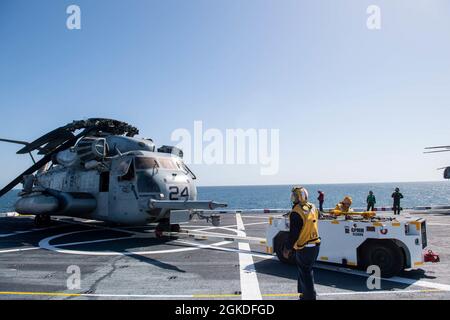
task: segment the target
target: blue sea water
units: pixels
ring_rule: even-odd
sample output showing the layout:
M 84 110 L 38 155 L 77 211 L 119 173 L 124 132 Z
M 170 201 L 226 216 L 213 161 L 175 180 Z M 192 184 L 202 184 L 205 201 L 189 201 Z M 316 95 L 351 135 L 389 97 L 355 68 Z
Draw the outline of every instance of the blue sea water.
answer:
M 420 182 L 398 183 L 375 183 L 353 184 L 330 184 L 304 185 L 309 191 L 311 201 L 317 203 L 317 191 L 320 190 L 325 193 L 325 208 L 333 207 L 346 195 L 352 196 L 354 202 L 352 207 L 365 207 L 367 194 L 369 190 L 373 191 L 377 199 L 377 206 L 391 206 L 392 202 L 391 195 L 395 187 L 399 187 L 404 196 L 402 203 L 402 207 L 428 206 L 431 205 L 450 205 L 450 181 L 442 181 L 440 182 Z M 228 203 L 230 209 L 277 208 L 290 208 L 290 195 L 291 185 L 270 185 L 268 186 L 237 186 L 215 187 L 198 187 L 198 198 L 202 200 L 213 200 Z M 18 190 L 13 190 L 0 199 L 0 212 L 4 212 L 13 211 L 13 206 L 19 192 Z
M 342 200 L 345 195 L 350 195 L 353 199 L 353 207 L 365 207 L 367 195 L 370 189 L 374 192 L 377 200 L 376 207 L 392 206 L 392 200 L 391 196 L 395 188 L 399 187 L 404 197 L 401 204 L 405 208 L 418 206 L 441 205 L 450 205 L 450 181 L 443 181 L 439 182 L 420 182 L 398 183 L 375 183 L 353 184 L 323 184 L 303 185 L 308 189 L 310 197 L 310 201 L 317 204 L 318 190 L 325 192 L 325 199 L 324 208 L 329 208 L 333 207 Z M 275 208 L 290 208 L 290 192 L 293 185 L 273 185 L 271 186 L 244 186 L 222 187 L 198 187 L 198 198 L 205 200 L 213 200 L 228 203 L 230 209 Z

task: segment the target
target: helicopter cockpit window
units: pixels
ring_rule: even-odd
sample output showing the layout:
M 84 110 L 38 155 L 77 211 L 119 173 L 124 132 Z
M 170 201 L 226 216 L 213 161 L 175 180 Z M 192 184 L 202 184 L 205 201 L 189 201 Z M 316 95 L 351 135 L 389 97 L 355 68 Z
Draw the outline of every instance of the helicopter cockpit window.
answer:
M 174 159 L 168 158 L 160 158 L 158 159 L 160 163 L 162 168 L 172 170 L 178 170 L 178 168 L 173 160 Z
M 119 169 L 120 173 L 124 172 L 121 170 L 126 169 L 125 173 L 122 175 L 119 174 L 119 181 L 131 181 L 135 179 L 135 169 L 133 163 L 133 159 L 129 159 L 119 165 Z
M 125 159 L 120 162 L 118 166 L 117 171 L 118 176 L 122 176 L 126 174 L 129 170 L 130 166 L 132 162 L 132 160 L 130 157 L 129 159 Z
M 159 165 L 155 158 L 151 157 L 137 157 L 135 158 L 136 170 L 141 170 L 157 168 L 159 167 Z
M 161 191 L 158 185 L 154 180 L 152 176 L 149 175 L 145 172 L 139 172 L 137 173 L 138 181 L 137 179 L 138 188 L 138 192 L 141 193 L 160 193 Z

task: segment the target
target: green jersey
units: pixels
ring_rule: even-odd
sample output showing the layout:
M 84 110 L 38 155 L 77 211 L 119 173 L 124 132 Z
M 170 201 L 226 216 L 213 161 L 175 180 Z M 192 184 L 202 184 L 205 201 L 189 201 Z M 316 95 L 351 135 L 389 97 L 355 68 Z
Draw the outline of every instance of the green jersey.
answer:
M 367 203 L 370 204 L 375 204 L 376 202 L 376 197 L 374 195 L 370 195 L 370 193 L 367 198 Z

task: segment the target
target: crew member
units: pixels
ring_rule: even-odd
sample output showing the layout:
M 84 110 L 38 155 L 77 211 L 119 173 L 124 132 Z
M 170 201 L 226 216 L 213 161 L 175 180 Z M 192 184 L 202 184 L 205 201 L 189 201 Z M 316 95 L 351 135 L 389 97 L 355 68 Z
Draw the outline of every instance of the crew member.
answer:
M 376 202 L 376 198 L 373 192 L 374 191 L 369 191 L 369 195 L 367 197 L 367 201 L 366 199 L 367 205 L 367 211 L 374 211 L 374 209 Z
M 306 189 L 302 187 L 293 187 L 291 195 L 291 200 L 293 203 L 293 207 L 289 217 L 290 223 L 290 230 L 289 235 L 283 251 L 284 258 L 288 259 L 294 249 L 295 251 L 295 258 L 298 270 L 298 289 L 300 300 L 316 300 L 316 293 L 314 286 L 313 264 L 317 259 L 320 247 L 320 239 L 318 229 L 319 212 L 315 206 L 308 202 L 308 193 Z
M 319 195 L 317 199 L 318 199 L 319 203 L 319 208 L 320 212 L 323 212 L 324 195 L 324 192 L 320 191 L 318 191 Z
M 393 198 L 393 205 L 394 215 L 396 214 L 400 215 L 401 208 L 400 201 L 403 197 L 402 193 L 400 193 L 400 189 L 397 187 L 391 197 Z
M 353 209 L 350 208 L 352 204 L 352 199 L 350 196 L 346 196 L 341 202 L 336 205 L 335 210 L 344 213 L 348 213 L 353 212 Z

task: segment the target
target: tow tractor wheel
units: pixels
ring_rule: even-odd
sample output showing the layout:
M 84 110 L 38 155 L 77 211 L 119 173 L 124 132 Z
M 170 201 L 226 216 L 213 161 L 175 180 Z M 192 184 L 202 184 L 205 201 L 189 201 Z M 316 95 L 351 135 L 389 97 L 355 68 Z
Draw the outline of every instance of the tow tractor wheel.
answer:
M 382 277 L 391 277 L 396 275 L 400 273 L 404 268 L 404 255 L 402 250 L 396 244 L 391 241 L 387 240 L 381 241 L 375 241 L 367 243 L 364 247 L 362 251 L 362 257 L 363 267 L 366 268 L 372 265 L 376 265 L 380 267 Z
M 284 263 L 291 264 L 295 264 L 295 251 L 292 251 L 292 252 L 288 259 L 284 258 L 283 255 L 283 250 L 285 246 L 285 242 L 287 241 L 289 234 L 288 232 L 279 232 L 275 238 L 274 239 L 274 250 L 279 260 Z
M 176 233 L 180 232 L 181 228 L 179 224 L 171 224 L 170 227 L 170 231 L 172 232 L 176 232 Z

